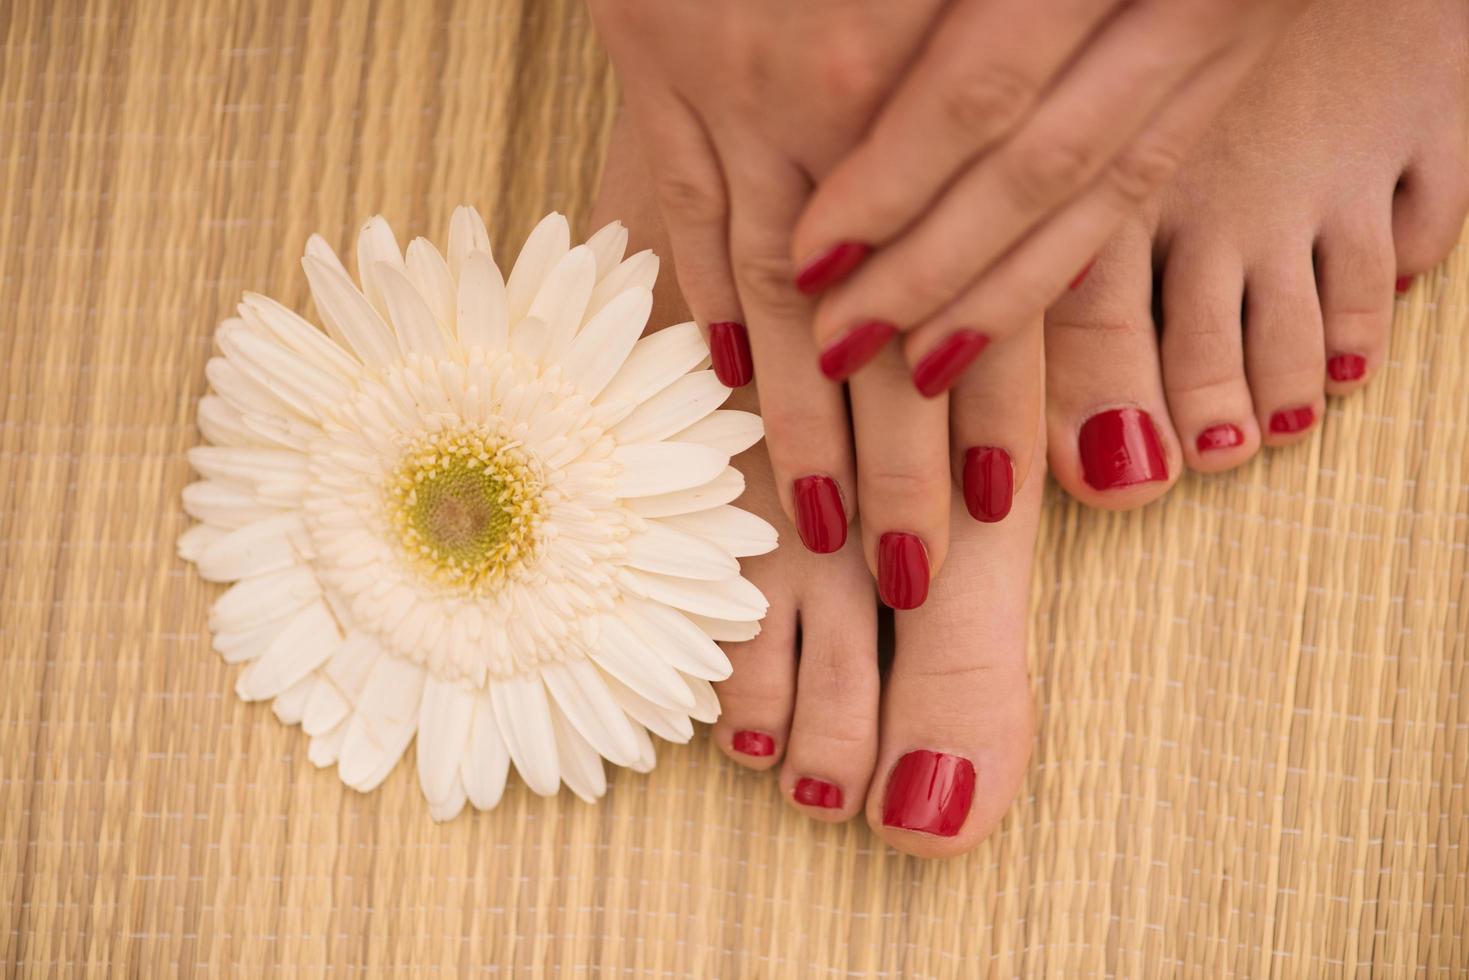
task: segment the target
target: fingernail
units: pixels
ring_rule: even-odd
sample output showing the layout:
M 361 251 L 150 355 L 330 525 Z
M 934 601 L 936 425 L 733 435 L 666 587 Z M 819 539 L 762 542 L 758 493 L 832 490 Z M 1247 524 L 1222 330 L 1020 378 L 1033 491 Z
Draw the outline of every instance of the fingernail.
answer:
M 1406 294 L 1412 286 L 1413 276 L 1399 276 L 1395 282 L 1395 291 L 1399 294 Z
M 753 362 L 746 329 L 740 322 L 715 322 L 709 325 L 709 342 L 712 365 L 718 380 L 728 388 L 738 388 L 748 384 L 753 379 Z
M 916 608 L 924 602 L 928 593 L 930 575 L 928 557 L 922 541 L 918 536 L 907 532 L 886 532 L 880 537 L 878 551 L 878 580 L 880 596 L 885 604 L 894 609 L 904 610 Z
M 870 246 L 856 241 L 844 241 L 836 244 L 810 258 L 800 266 L 795 278 L 795 287 L 807 296 L 817 294 L 835 285 L 847 277 L 871 252 Z
M 915 750 L 904 755 L 895 766 L 890 776 L 884 802 L 883 823 L 887 826 L 952 838 L 961 831 L 971 806 L 975 783 L 975 766 L 966 758 L 929 750 Z
M 977 522 L 994 523 L 1003 519 L 1012 507 L 1014 473 L 1012 459 L 1006 450 L 994 447 L 973 447 L 966 450 L 962 474 L 964 500 L 969 513 Z
M 1201 452 L 1225 449 L 1240 445 L 1244 440 L 1244 434 L 1239 427 L 1231 423 L 1222 423 L 1211 426 L 1200 432 L 1196 439 L 1196 447 Z
M 820 555 L 835 552 L 843 547 L 847 534 L 847 519 L 838 488 L 834 480 L 826 476 L 813 475 L 802 477 L 794 481 L 793 488 L 798 533 L 807 549 Z
M 1364 376 L 1366 367 L 1366 360 L 1362 355 L 1346 353 L 1334 355 L 1327 361 L 1327 370 L 1331 379 L 1337 381 L 1347 381 L 1358 380 Z
M 840 787 L 830 782 L 809 777 L 802 777 L 796 784 L 793 791 L 793 800 L 803 805 L 829 809 L 838 809 L 842 807 L 845 798 Z
M 1134 408 L 1122 408 L 1101 412 L 1089 418 L 1081 427 L 1078 443 L 1086 484 L 1097 490 L 1106 490 L 1167 479 L 1167 464 L 1163 448 L 1150 415 L 1145 411 Z
M 1302 431 L 1310 427 L 1315 419 L 1315 412 L 1312 406 L 1307 405 L 1283 409 L 1276 412 L 1271 416 L 1269 424 L 1270 432 L 1278 434 L 1289 434 Z
M 1095 263 L 1095 259 L 1088 261 L 1070 282 L 1068 285 L 1068 290 L 1076 290 L 1082 283 L 1085 279 Z
M 951 333 L 917 363 L 912 373 L 912 379 L 919 392 L 926 398 L 933 398 L 947 390 L 989 343 L 987 335 L 972 330 L 964 329 Z
M 757 757 L 767 757 L 774 754 L 775 744 L 773 737 L 768 734 L 761 732 L 740 730 L 735 732 L 732 738 L 732 747 L 735 752 L 746 755 Z
M 826 347 L 820 354 L 819 364 L 821 372 L 832 381 L 842 382 L 873 358 L 898 331 L 895 325 L 882 321 L 868 321 L 852 329 L 846 334 Z

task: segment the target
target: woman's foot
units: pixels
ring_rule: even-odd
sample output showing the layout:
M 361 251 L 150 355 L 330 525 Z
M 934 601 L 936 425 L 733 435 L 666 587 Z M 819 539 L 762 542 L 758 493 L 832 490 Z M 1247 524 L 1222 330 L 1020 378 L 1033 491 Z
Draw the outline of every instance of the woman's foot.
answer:
M 752 769 L 780 768 L 780 785 L 786 800 L 815 819 L 836 822 L 864 811 L 872 828 L 894 847 L 921 856 L 953 855 L 971 849 L 994 829 L 1018 791 L 1033 740 L 1032 707 L 1024 652 L 1030 572 L 1044 473 L 1034 466 L 1018 489 L 1011 514 L 999 524 L 977 524 L 954 494 L 950 556 L 921 608 L 895 614 L 895 654 L 887 677 L 878 677 L 878 608 L 857 533 L 834 554 L 815 554 L 802 547 L 781 509 L 763 444 L 735 459 L 748 484 L 738 503 L 776 525 L 783 543 L 774 553 L 743 560 L 745 574 L 762 589 L 771 606 L 757 637 L 722 636 L 735 670 L 718 688 L 723 711 L 713 735 L 728 757 Z M 647 177 L 624 128 L 618 127 L 610 151 L 593 223 L 619 219 L 628 224 L 635 248 L 652 248 L 665 258 L 669 252 Z M 666 265 L 659 279 L 652 323 L 667 325 L 687 318 Z M 732 395 L 731 407 L 754 408 L 751 385 Z
M 1113 239 L 1085 278 L 1048 313 L 1046 340 L 1050 465 L 1059 482 L 1085 503 L 1114 508 L 1140 505 L 1163 494 L 1187 467 L 1211 473 L 1236 466 L 1266 447 L 1302 441 L 1323 418 L 1324 396 L 1348 394 L 1366 383 L 1384 360 L 1395 295 L 1446 255 L 1457 239 L 1469 198 L 1464 100 L 1469 11 L 1459 0 L 1320 0 L 1300 19 L 1270 59 L 1245 86 L 1155 206 Z M 1155 294 L 1161 314 L 1160 332 L 1154 326 Z

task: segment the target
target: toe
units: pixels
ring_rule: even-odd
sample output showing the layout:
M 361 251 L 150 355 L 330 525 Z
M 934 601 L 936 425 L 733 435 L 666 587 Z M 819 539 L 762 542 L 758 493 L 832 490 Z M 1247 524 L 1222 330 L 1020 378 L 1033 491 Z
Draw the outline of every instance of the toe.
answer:
M 1345 394 L 1363 385 L 1381 364 L 1386 352 L 1393 311 L 1395 264 L 1390 212 L 1385 199 L 1379 209 L 1363 208 L 1337 216 L 1324 223 L 1316 247 L 1316 265 L 1325 342 L 1327 392 L 1334 395 Z
M 1442 261 L 1458 240 L 1469 204 L 1469 175 L 1465 172 L 1463 147 L 1455 144 L 1426 152 L 1403 174 L 1393 200 L 1392 228 L 1401 293 L 1405 292 L 1413 277 L 1426 271 Z
M 715 685 L 722 711 L 713 729 L 717 745 L 733 760 L 752 769 L 769 769 L 778 763 L 787 745 L 795 687 L 796 639 L 796 601 L 789 584 L 780 576 L 762 575 L 756 570 L 747 570 L 747 575 L 764 593 L 771 604 L 758 635 L 746 642 L 723 644 L 734 670 L 728 679 Z
M 1039 322 L 994 344 L 984 359 L 955 384 L 950 401 L 951 458 L 969 517 L 978 522 L 994 523 L 1005 519 L 1011 511 L 1016 490 L 1027 482 L 1039 433 L 1044 376 L 1042 344 L 1043 334 Z
M 1324 401 L 1325 355 L 1321 310 L 1316 287 L 1309 242 L 1302 241 L 1264 250 L 1258 260 L 1246 266 L 1245 332 L 1246 369 L 1256 415 L 1264 443 L 1275 447 L 1303 440 L 1322 417 Z

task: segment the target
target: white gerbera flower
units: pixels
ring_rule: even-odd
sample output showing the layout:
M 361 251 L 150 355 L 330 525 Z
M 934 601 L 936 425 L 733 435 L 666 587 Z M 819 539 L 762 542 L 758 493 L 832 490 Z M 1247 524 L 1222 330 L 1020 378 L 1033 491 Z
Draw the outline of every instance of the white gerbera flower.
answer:
M 708 350 L 694 324 L 677 325 L 642 339 L 659 261 L 648 251 L 623 259 L 628 234 L 616 222 L 572 249 L 566 219 L 554 213 L 537 225 L 505 281 L 493 260 L 484 224 L 472 209 L 458 208 L 451 222 L 447 260 L 421 237 L 402 252 L 381 216 L 365 224 L 356 247 L 361 291 L 325 242 L 313 235 L 302 260 L 326 333 L 267 297 L 249 294 L 219 329 L 197 419 L 208 444 L 191 450 L 190 463 L 205 478 L 184 490 L 184 509 L 200 522 L 181 536 L 180 551 L 208 581 L 236 582 L 211 609 L 212 645 L 230 662 L 247 664 L 235 688 L 244 700 L 273 699 L 276 716 L 311 735 L 310 759 L 366 792 L 386 778 L 416 734 L 419 779 L 435 819 L 450 819 L 469 801 L 484 810 L 499 802 L 511 762 L 535 792 L 553 795 L 562 781 L 587 801 L 606 791 L 601 758 L 645 772 L 655 764 L 650 732 L 679 743 L 692 737 L 691 719 L 713 721 L 719 708 L 709 682 L 727 677 L 731 666 L 715 641 L 752 638 L 767 602 L 741 575 L 737 558 L 772 550 L 776 533 L 765 521 L 729 505 L 744 485 L 729 459 L 761 438 L 758 416 L 718 409 L 728 392 L 706 367 Z

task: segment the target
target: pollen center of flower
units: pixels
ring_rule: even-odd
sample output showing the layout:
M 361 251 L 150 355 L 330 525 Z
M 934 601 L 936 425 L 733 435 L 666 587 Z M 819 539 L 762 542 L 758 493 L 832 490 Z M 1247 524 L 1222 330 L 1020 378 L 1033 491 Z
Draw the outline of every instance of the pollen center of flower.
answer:
M 497 588 L 535 553 L 542 510 L 542 484 L 532 460 L 515 445 L 484 431 L 473 429 L 438 434 L 415 442 L 405 452 L 388 486 L 389 508 L 406 554 L 425 576 L 455 591 L 478 594 Z

